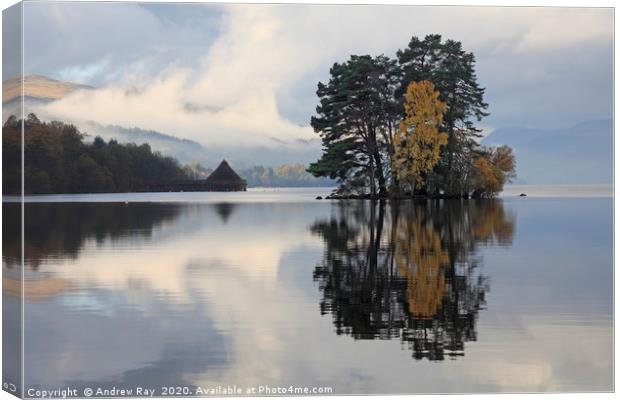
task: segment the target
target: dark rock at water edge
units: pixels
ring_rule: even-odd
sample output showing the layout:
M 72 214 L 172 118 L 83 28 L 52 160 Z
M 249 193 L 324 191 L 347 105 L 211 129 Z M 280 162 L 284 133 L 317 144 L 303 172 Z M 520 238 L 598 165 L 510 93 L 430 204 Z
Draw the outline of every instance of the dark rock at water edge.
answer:
M 455 195 L 451 194 L 438 194 L 434 195 L 422 194 L 417 194 L 413 196 L 409 194 L 394 194 L 377 196 L 373 196 L 369 194 L 363 194 L 359 195 L 351 194 L 330 194 L 324 198 L 328 200 L 428 200 L 451 199 L 458 199 L 456 200 L 474 198 L 482 198 L 482 196 L 477 197 L 475 196 L 471 196 L 467 194 L 459 194 Z M 319 199 L 320 195 L 316 198 Z

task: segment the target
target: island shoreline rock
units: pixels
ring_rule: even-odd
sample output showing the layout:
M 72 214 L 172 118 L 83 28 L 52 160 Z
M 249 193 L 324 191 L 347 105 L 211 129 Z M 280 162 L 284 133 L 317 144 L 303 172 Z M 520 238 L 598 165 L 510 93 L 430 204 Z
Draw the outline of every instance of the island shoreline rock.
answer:
M 395 195 L 373 196 L 369 194 L 353 195 L 355 194 L 331 194 L 324 197 L 325 200 L 373 200 L 377 201 L 392 200 L 454 200 L 481 199 L 494 199 L 495 197 L 476 196 L 467 194 L 463 195 L 446 195 L 442 194 L 436 195 Z M 320 196 L 317 196 L 317 200 L 324 199 Z

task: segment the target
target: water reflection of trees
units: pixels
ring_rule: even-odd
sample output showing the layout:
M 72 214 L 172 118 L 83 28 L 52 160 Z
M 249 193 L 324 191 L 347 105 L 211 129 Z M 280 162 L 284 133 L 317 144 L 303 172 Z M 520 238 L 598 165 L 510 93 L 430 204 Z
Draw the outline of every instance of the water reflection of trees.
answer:
M 55 258 L 75 258 L 86 240 L 95 240 L 100 243 L 107 239 L 115 239 L 128 236 L 150 237 L 154 228 L 160 224 L 175 218 L 180 214 L 180 206 L 172 204 L 135 203 L 27 203 L 24 206 L 24 253 L 26 265 L 35 268 L 44 260 Z M 3 262 L 9 268 L 19 263 L 21 251 L 20 232 L 21 215 L 20 204 L 3 202 Z
M 514 217 L 505 212 L 500 201 L 431 201 L 422 203 L 404 202 L 390 204 L 371 202 L 340 203 L 335 205 L 331 218 L 317 221 L 311 228 L 312 232 L 322 237 L 326 245 L 324 258 L 314 271 L 314 280 L 318 281 L 322 296 L 320 304 L 321 314 L 332 314 L 337 334 L 346 334 L 358 339 L 387 339 L 400 338 L 408 347 L 414 358 L 436 360 L 464 355 L 464 342 L 476 340 L 476 322 L 478 311 L 485 306 L 485 293 L 489 290 L 487 278 L 480 272 L 477 248 L 480 244 L 511 245 L 514 229 Z

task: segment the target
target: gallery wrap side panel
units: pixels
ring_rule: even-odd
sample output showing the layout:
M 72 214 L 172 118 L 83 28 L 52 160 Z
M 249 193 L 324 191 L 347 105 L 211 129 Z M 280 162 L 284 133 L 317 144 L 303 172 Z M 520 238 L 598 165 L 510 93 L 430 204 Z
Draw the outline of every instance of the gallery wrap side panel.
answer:
M 2 390 L 18 397 L 23 397 L 23 313 L 24 309 L 23 258 L 23 123 L 23 3 L 20 2 L 4 10 L 2 14 L 3 22 L 2 50 L 3 54 L 2 71 L 3 86 L 2 101 L 2 193 L 3 197 L 2 214 L 2 277 L 3 281 L 2 324 Z

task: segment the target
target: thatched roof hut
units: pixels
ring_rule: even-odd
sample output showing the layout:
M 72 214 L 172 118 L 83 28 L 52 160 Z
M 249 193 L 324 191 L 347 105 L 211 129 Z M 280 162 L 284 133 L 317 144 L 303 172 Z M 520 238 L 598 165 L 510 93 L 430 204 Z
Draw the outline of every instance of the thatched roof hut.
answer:
M 238 175 L 229 165 L 225 159 L 220 164 L 209 176 L 205 181 L 206 189 L 210 191 L 247 191 L 247 182 Z

